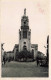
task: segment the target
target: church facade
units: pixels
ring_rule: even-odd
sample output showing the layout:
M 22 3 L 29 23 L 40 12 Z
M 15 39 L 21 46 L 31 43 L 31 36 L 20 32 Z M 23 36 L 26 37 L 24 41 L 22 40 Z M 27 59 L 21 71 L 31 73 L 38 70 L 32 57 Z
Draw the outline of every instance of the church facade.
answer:
M 24 14 L 21 19 L 21 29 L 19 29 L 19 44 L 15 44 L 14 49 L 14 60 L 16 57 L 17 52 L 25 51 L 26 50 L 30 52 L 30 54 L 33 50 L 34 57 L 36 60 L 38 49 L 38 44 L 31 44 L 31 29 L 29 27 L 29 20 L 27 15 L 26 17 L 26 9 L 24 9 Z

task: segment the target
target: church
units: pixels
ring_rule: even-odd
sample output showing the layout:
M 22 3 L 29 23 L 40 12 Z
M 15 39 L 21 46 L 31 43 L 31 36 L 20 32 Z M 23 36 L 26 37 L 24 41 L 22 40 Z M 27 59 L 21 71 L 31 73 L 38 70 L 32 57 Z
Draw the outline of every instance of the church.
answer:
M 24 14 L 21 19 L 21 29 L 19 29 L 19 44 L 15 44 L 13 51 L 14 49 L 14 60 L 16 58 L 16 54 L 19 52 L 24 51 L 29 51 L 30 53 L 33 52 L 34 58 L 35 59 L 36 59 L 38 51 L 38 44 L 31 44 L 31 29 L 29 27 L 29 20 L 27 15 L 26 17 L 26 9 L 24 9 Z M 32 33 L 32 35 L 33 35 L 33 34 Z

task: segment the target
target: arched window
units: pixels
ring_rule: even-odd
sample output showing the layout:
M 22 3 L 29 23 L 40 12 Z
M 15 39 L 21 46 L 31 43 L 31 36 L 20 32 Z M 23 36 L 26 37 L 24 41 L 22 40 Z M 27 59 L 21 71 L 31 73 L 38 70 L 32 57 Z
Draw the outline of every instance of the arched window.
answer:
M 23 49 L 23 50 L 27 50 L 27 48 L 24 44 Z
M 23 31 L 23 38 L 27 38 L 27 31 Z

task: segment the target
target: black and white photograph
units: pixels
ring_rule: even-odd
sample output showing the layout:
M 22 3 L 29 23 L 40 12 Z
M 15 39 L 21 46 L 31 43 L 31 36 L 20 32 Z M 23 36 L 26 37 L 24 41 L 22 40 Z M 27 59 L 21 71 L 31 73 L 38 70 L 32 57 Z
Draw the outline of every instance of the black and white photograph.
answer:
M 18 78 L 24 77 L 23 78 L 29 77 L 28 78 L 30 77 L 33 78 L 48 78 L 49 76 L 49 0 L 1 0 L 1 77 L 4 78 L 12 78 L 10 77 L 15 78 L 15 77 Z

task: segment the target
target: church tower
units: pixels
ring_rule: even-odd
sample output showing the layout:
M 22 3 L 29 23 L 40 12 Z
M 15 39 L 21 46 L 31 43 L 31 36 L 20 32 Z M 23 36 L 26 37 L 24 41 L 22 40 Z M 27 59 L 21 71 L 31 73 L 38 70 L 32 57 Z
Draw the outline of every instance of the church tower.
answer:
M 24 15 L 22 16 L 21 23 L 21 29 L 19 29 L 19 52 L 25 50 L 26 50 L 30 51 L 31 49 L 31 30 L 29 28 L 29 20 L 27 15 L 26 17 L 26 9 L 24 9 Z

